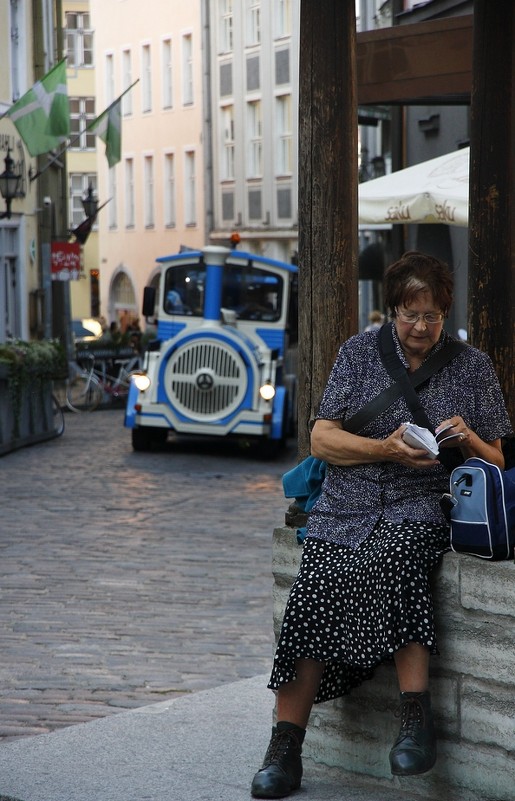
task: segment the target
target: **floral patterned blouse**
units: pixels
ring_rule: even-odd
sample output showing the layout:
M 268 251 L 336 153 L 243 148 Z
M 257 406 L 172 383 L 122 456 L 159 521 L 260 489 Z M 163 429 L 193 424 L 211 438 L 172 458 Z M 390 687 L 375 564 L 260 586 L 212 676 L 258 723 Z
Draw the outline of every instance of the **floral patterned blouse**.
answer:
M 446 524 L 439 502 L 442 493 L 449 491 L 449 472 L 440 464 L 426 470 L 411 468 L 398 463 L 386 462 L 345 466 L 329 465 L 320 496 L 310 513 L 306 535 L 355 548 L 369 535 L 381 517 L 394 523 L 406 520 Z M 469 345 L 450 362 L 434 375 L 418 390 L 422 405 L 434 429 L 443 420 L 458 414 L 480 438 L 487 442 L 511 435 L 512 429 L 499 383 L 488 355 Z M 317 419 L 341 420 L 348 419 L 393 382 L 383 365 L 379 354 L 377 330 L 353 336 L 342 345 L 332 370 L 320 404 Z M 385 439 L 403 423 L 414 420 L 402 396 L 360 432 L 362 436 Z M 396 351 L 403 363 L 408 365 L 392 323 Z M 431 352 L 441 348 L 450 337 L 445 331 Z

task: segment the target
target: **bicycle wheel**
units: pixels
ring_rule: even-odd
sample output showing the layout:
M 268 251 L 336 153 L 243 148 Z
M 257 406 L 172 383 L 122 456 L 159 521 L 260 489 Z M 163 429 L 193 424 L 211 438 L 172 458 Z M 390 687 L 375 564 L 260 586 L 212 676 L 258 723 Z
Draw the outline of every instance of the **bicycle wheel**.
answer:
M 65 424 L 63 411 L 61 406 L 56 396 L 52 393 L 52 411 L 53 429 L 57 436 L 61 436 L 64 432 L 65 428 Z
M 68 380 L 61 380 L 53 381 L 52 392 L 53 396 L 56 400 L 60 408 L 63 409 L 67 404 L 67 388 Z
M 97 408 L 103 398 L 103 393 L 97 379 L 88 373 L 78 373 L 69 380 L 67 388 L 66 402 L 69 409 L 74 412 L 91 411 Z

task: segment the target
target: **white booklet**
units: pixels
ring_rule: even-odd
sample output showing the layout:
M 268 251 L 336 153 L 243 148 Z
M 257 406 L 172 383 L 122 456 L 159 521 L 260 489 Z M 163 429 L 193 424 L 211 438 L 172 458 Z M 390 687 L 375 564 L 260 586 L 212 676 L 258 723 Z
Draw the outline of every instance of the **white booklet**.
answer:
M 454 427 L 450 424 L 439 431 L 436 437 L 426 428 L 420 427 L 412 423 L 407 423 L 406 428 L 402 436 L 403 440 L 412 447 L 426 450 L 428 455 L 434 458 L 438 457 L 439 447 L 442 442 L 459 436 L 457 433 L 447 434 L 447 436 L 442 436 L 447 432 Z

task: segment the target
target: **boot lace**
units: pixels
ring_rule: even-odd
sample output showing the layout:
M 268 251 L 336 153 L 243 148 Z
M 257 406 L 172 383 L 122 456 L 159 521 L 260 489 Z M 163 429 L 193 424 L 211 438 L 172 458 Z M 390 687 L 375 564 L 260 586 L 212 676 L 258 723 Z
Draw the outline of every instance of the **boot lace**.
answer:
M 424 706 L 418 697 L 416 696 L 406 699 L 404 699 L 395 712 L 395 716 L 401 718 L 401 726 L 397 742 L 407 737 L 415 738 L 418 731 L 424 727 L 426 718 Z
M 263 767 L 267 767 L 273 764 L 280 764 L 290 751 L 300 750 L 300 745 L 294 733 L 287 730 L 275 732 L 270 742 L 264 760 Z

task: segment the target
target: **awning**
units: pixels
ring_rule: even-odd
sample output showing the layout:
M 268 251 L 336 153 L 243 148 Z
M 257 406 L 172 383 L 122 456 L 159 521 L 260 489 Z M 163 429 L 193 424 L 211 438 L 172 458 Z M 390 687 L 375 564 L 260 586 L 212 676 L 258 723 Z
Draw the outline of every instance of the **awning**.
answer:
M 360 184 L 358 188 L 359 204 L 359 221 L 360 225 L 388 223 L 442 223 L 450 225 L 468 226 L 469 172 L 470 149 L 468 147 L 421 163 Z

